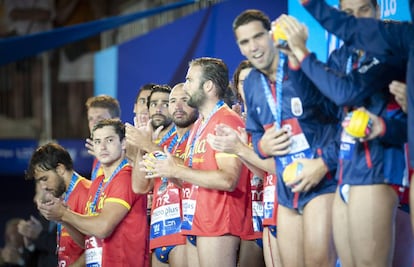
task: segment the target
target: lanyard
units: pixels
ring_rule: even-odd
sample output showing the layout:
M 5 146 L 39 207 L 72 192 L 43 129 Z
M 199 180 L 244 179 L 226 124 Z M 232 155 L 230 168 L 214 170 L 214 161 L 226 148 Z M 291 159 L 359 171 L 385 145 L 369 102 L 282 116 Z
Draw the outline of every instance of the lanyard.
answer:
M 172 154 L 174 155 L 178 147 L 187 140 L 189 136 L 190 130 L 187 130 L 185 134 L 179 139 L 178 138 L 178 134 L 176 134 L 174 138 L 170 144 L 168 148 L 168 151 Z M 177 142 L 178 140 L 178 144 Z
M 101 193 L 101 191 L 104 191 L 114 176 L 116 176 L 119 172 L 124 166 L 128 165 L 128 161 L 125 159 L 123 159 L 123 160 L 114 171 L 111 175 L 110 177 L 105 184 L 104 188 L 102 189 L 103 182 L 105 179 L 105 178 L 100 182 L 99 186 L 94 198 L 93 202 L 91 204 L 90 209 L 93 214 L 96 210 L 96 205 L 99 197 Z
M 271 92 L 268 82 L 263 74 L 261 76 L 261 80 L 267 102 L 271 112 L 274 118 L 277 130 L 281 128 L 282 112 L 282 86 L 284 75 L 284 69 L 283 69 L 286 57 L 281 51 L 279 57 L 278 67 L 276 75 L 276 100 L 277 104 L 276 104 Z
M 193 162 L 194 148 L 196 140 L 198 139 L 202 132 L 204 130 L 212 116 L 224 105 L 224 101 L 223 100 L 219 100 L 216 104 L 214 108 L 210 113 L 204 122 L 203 122 L 200 117 L 199 122 L 200 122 L 198 125 L 197 131 L 190 145 L 189 154 L 188 153 L 189 161 L 189 167 L 192 167 Z
M 351 73 L 354 69 L 358 69 L 360 67 L 361 63 L 365 57 L 365 53 L 364 53 L 360 50 L 353 50 L 351 54 L 348 58 L 347 61 L 346 70 L 345 70 L 347 75 Z M 344 105 L 343 111 L 346 115 L 351 107 L 345 106 Z
M 175 133 L 176 133 L 176 129 L 175 124 L 162 138 L 160 141 L 155 141 L 155 143 L 161 146 L 167 141 L 167 139 Z
M 68 199 L 76 185 L 79 180 L 79 175 L 75 172 L 74 171 L 69 185 L 67 190 L 66 190 L 64 198 L 64 202 L 67 203 Z M 57 223 L 57 247 L 59 247 L 61 235 L 62 230 L 62 226 L 61 223 Z

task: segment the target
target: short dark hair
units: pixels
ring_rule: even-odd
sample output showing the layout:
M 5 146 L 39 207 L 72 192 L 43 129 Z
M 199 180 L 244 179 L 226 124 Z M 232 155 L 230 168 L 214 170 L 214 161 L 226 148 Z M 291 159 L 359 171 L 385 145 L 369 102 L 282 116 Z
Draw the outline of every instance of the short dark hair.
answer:
M 189 66 L 201 66 L 202 70 L 201 84 L 209 80 L 213 82 L 218 89 L 217 93 L 220 99 L 224 98 L 229 87 L 229 74 L 227 66 L 222 59 L 206 57 L 201 57 L 190 61 Z
M 88 111 L 91 108 L 103 108 L 108 109 L 109 113 L 110 114 L 112 118 L 120 118 L 121 114 L 120 104 L 119 104 L 118 100 L 108 95 L 99 95 L 97 96 L 89 97 L 85 104 Z
M 233 75 L 233 83 L 236 88 L 238 83 L 239 83 L 239 79 L 240 73 L 241 71 L 247 68 L 253 68 L 253 66 L 250 61 L 246 60 L 244 60 L 240 62 Z
M 237 28 L 241 26 L 249 23 L 253 21 L 260 21 L 265 29 L 269 31 L 271 30 L 271 22 L 269 18 L 266 14 L 259 10 L 253 9 L 249 9 L 244 11 L 235 18 L 232 25 L 234 33 L 237 29 Z
M 34 177 L 35 171 L 37 167 L 45 171 L 53 170 L 57 168 L 60 163 L 68 170 L 73 170 L 73 162 L 71 157 L 68 151 L 60 145 L 56 143 L 51 142 L 41 146 L 36 149 L 33 153 L 29 162 L 29 166 L 27 171 L 25 175 L 26 179 L 31 179 Z
M 135 100 L 135 102 L 136 104 L 140 96 L 143 91 L 152 91 L 154 86 L 156 86 L 156 84 L 154 83 L 149 83 L 142 85 L 139 89 L 139 90 Z
M 92 138 L 93 138 L 95 130 L 102 128 L 106 126 L 110 126 L 113 127 L 116 133 L 119 137 L 121 141 L 124 139 L 125 135 L 125 126 L 120 119 L 105 119 L 100 121 L 93 127 L 92 134 Z
M 149 109 L 150 105 L 151 98 L 153 94 L 158 92 L 165 93 L 169 95 L 171 92 L 171 87 L 169 85 L 165 84 L 161 85 L 154 85 L 150 94 L 148 97 L 147 106 Z
M 250 61 L 246 60 L 244 60 L 240 62 L 233 75 L 233 85 L 234 93 L 236 94 L 237 100 L 241 103 L 243 102 L 240 94 L 238 91 L 239 87 L 238 89 L 239 78 L 241 71 L 248 68 L 253 68 L 253 66 Z

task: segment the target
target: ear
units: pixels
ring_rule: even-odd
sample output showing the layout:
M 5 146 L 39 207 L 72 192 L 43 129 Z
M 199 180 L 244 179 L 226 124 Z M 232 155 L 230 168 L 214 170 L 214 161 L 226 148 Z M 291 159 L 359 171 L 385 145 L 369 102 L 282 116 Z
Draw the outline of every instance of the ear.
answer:
M 121 146 L 122 150 L 126 150 L 126 138 L 124 137 L 121 141 Z
M 56 168 L 56 173 L 60 175 L 61 176 L 63 176 L 66 171 L 66 169 L 64 165 L 60 163 L 59 163 L 57 167 Z
M 211 80 L 206 80 L 208 81 L 205 81 L 203 85 L 203 88 L 207 94 L 209 92 L 214 89 L 213 82 Z

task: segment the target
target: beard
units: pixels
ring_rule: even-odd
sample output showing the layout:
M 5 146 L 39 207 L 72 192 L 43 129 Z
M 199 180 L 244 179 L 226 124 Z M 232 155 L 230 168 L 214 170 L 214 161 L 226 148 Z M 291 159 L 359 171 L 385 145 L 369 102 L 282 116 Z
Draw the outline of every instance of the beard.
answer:
M 185 128 L 189 126 L 195 122 L 197 120 L 198 116 L 198 112 L 195 110 L 189 114 L 185 113 L 186 116 L 180 119 L 174 119 L 174 115 L 173 117 L 173 121 L 176 126 L 180 128 Z
M 193 108 L 198 108 L 205 102 L 206 98 L 206 94 L 202 88 L 202 86 L 200 86 L 196 92 L 192 95 L 190 97 L 188 101 L 187 102 L 188 106 L 192 107 Z
M 165 130 L 172 122 L 172 120 L 171 118 L 166 116 L 162 114 L 157 114 L 152 116 L 151 117 L 151 124 L 154 129 L 156 129 L 161 126 L 163 126 Z M 163 118 L 162 120 L 153 120 L 154 116 L 159 116 Z
M 58 175 L 59 182 L 58 183 L 57 188 L 51 193 L 55 196 L 54 197 L 58 198 L 62 196 L 66 191 L 66 186 L 64 180 L 64 178 L 63 177 Z

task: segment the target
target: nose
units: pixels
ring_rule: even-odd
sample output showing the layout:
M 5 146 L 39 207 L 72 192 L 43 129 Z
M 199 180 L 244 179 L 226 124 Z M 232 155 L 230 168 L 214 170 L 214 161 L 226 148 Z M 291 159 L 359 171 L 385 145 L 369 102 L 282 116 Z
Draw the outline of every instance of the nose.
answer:
M 255 40 L 251 40 L 249 43 L 249 47 L 248 45 L 250 51 L 256 51 L 258 49 L 257 42 Z
M 43 190 L 46 190 L 47 188 L 47 183 L 44 181 L 39 181 L 40 188 Z
M 101 141 L 98 145 L 98 146 L 101 150 L 105 150 L 106 149 L 106 145 L 107 145 L 105 140 L 103 141 Z
M 176 106 L 176 108 L 174 109 L 178 110 L 182 110 L 184 105 L 184 102 L 182 101 L 177 101 Z
M 156 108 L 156 113 L 162 113 L 162 112 L 164 105 L 163 103 L 157 103 Z

